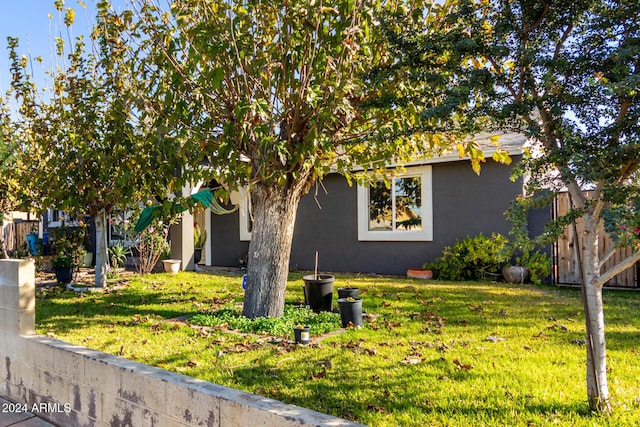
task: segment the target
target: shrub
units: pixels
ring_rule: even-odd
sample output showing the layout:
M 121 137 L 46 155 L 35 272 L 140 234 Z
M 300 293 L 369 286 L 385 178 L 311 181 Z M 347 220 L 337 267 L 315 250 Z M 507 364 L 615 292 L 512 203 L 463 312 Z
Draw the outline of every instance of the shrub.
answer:
M 437 258 L 435 262 L 425 264 L 424 268 L 433 270 L 434 278 L 448 280 L 480 280 L 485 279 L 489 276 L 499 276 L 501 266 L 510 259 L 507 249 L 508 238 L 498 233 L 494 233 L 488 238 L 481 233 L 477 236 L 456 241 L 454 245 L 445 247 L 442 256 Z
M 521 265 L 529 270 L 529 278 L 532 283 L 539 284 L 549 276 L 551 272 L 551 260 L 549 256 L 541 252 L 528 252 L 528 251 L 516 259 L 517 264 Z

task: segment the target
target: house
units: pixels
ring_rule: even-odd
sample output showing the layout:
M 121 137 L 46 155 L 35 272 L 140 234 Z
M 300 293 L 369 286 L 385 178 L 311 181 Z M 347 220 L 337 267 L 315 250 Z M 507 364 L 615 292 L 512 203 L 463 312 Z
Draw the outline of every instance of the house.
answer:
M 379 184 L 368 188 L 354 185 L 350 187 L 341 175 L 331 174 L 324 178 L 317 191 L 313 190 L 301 200 L 296 221 L 290 263 L 291 269 L 314 270 L 315 252 L 319 252 L 319 269 L 323 271 L 389 274 L 405 274 L 407 269 L 419 267 L 441 255 L 443 249 L 459 239 L 483 233 L 488 236 L 493 232 L 507 234 L 512 227 L 503 214 L 516 196 L 522 192 L 522 181 L 511 182 L 512 167 L 491 161 L 493 145 L 487 138 L 479 141 L 489 159 L 483 164 L 480 176 L 474 173 L 468 159 L 461 159 L 456 153 L 414 162 L 407 166 L 405 174 L 394 179 L 394 192 Z M 242 266 L 247 254 L 250 238 L 250 217 L 246 197 L 240 199 L 240 209 L 231 215 L 209 215 L 206 264 L 217 266 Z M 500 137 L 500 146 L 508 151 L 515 163 L 521 157 L 526 139 L 521 135 L 507 134 Z M 532 232 L 541 231 L 541 225 L 549 219 L 550 212 L 544 211 L 531 221 Z

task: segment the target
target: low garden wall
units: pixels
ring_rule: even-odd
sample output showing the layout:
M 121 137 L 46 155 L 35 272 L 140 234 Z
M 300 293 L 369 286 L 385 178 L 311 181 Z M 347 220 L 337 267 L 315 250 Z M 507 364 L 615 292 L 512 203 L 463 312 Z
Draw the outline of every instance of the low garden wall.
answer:
M 346 420 L 199 380 L 35 334 L 35 270 L 33 260 L 0 260 L 0 395 L 20 404 L 3 410 L 21 411 L 26 409 L 49 421 L 62 426 L 108 426 L 112 427 L 169 426 L 350 426 L 357 425 Z

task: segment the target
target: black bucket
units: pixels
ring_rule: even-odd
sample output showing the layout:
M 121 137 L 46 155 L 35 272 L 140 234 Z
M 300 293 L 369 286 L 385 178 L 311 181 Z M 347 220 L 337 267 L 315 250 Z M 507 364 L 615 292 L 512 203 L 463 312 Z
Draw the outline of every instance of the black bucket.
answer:
M 338 297 L 339 299 L 344 298 L 358 298 L 359 294 L 359 288 L 349 287 L 340 287 L 337 289 L 338 293 Z
M 328 312 L 332 311 L 333 291 L 334 276 L 330 275 L 318 275 L 317 278 L 313 275 L 308 275 L 303 277 L 305 288 L 304 292 L 307 305 L 315 312 L 328 311 Z
M 341 317 L 342 327 L 345 328 L 349 327 L 350 324 L 356 327 L 362 325 L 362 299 L 342 298 L 338 299 L 339 309 Z

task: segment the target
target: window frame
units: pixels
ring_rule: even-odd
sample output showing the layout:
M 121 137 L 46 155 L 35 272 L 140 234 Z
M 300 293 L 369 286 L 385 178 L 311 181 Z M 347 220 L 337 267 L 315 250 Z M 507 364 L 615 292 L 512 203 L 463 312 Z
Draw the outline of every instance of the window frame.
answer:
M 252 211 L 251 206 L 250 193 L 248 189 L 240 187 L 238 190 L 241 198 L 240 199 L 238 212 L 239 224 L 239 237 L 240 241 L 251 241 L 252 236 L 251 229 L 251 225 Z
M 357 207 L 358 241 L 433 241 L 433 217 L 432 194 L 432 169 L 430 165 L 424 165 L 415 167 L 408 167 L 405 173 L 398 174 L 394 178 L 404 178 L 419 177 L 421 180 L 421 196 L 422 204 L 421 208 L 422 220 L 422 230 L 369 230 L 369 186 L 358 185 L 357 190 Z

